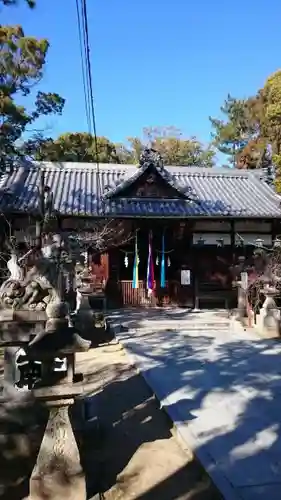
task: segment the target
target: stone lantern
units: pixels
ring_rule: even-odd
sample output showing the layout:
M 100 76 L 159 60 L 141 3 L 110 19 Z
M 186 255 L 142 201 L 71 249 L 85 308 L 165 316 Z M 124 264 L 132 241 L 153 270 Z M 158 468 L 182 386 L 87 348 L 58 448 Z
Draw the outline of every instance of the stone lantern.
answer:
M 262 333 L 268 336 L 272 337 L 276 337 L 280 335 L 280 312 L 276 305 L 275 298 L 279 293 L 275 286 L 269 284 L 265 284 L 263 289 L 259 292 L 265 296 L 265 298 L 259 315 L 258 326 Z
M 41 363 L 41 378 L 35 382 L 32 392 L 35 397 L 48 408 L 49 414 L 48 421 L 35 465 L 30 480 L 30 493 L 29 500 L 44 500 L 48 498 L 55 500 L 60 500 L 65 497 L 69 500 L 86 500 L 86 483 L 82 468 L 77 444 L 73 432 L 68 413 L 69 408 L 74 402 L 74 398 L 81 394 L 83 375 L 75 373 L 75 353 L 89 350 L 90 342 L 83 339 L 73 327 L 69 326 L 68 307 L 66 303 L 57 301 L 49 304 L 46 309 L 47 320 L 45 330 L 37 334 L 25 347 L 26 357 L 30 363 L 36 361 Z M 66 371 L 55 372 L 54 367 L 56 358 L 66 358 Z M 13 346 L 18 342 L 14 341 Z M 10 340 L 8 345 L 12 345 Z M 1 344 L 6 347 L 5 343 Z
M 30 481 L 30 500 L 39 500 L 47 498 L 58 500 L 65 497 L 69 500 L 86 500 L 86 486 L 85 479 L 80 462 L 79 452 L 68 414 L 68 409 L 74 402 L 74 398 L 81 394 L 83 376 L 75 374 L 75 352 L 87 351 L 90 347 L 90 342 L 82 339 L 75 329 L 69 326 L 67 304 L 62 302 L 49 305 L 46 310 L 47 318 L 45 332 L 37 335 L 30 343 L 26 351 L 29 360 L 40 360 L 42 364 L 41 380 L 34 386 L 34 396 L 49 408 L 49 418 L 33 472 Z M 55 372 L 53 368 L 56 358 L 66 358 L 66 370 L 62 372 Z

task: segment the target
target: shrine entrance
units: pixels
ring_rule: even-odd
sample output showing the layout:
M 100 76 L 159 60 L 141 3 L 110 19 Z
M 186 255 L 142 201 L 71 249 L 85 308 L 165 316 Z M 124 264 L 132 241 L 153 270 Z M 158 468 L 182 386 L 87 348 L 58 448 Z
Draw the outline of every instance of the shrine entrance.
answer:
M 235 305 L 235 291 L 232 286 L 233 277 L 231 271 L 233 260 L 233 250 L 227 239 L 224 245 L 223 234 L 211 233 L 204 241 L 200 233 L 194 232 L 194 221 L 162 220 L 138 220 L 138 226 L 132 230 L 132 236 L 127 244 L 109 253 L 109 275 L 117 285 L 112 294 L 114 306 L 180 306 L 193 308 L 230 307 L 233 303 L 233 296 Z M 147 275 L 148 271 L 149 235 L 151 235 L 151 250 L 153 265 L 154 288 L 153 293 L 149 294 Z M 138 256 L 138 287 L 133 285 L 136 248 L 136 243 Z M 113 298 L 118 295 L 119 300 L 117 305 Z M 163 279 L 163 266 L 164 268 L 164 282 Z
M 136 228 L 128 244 L 121 247 L 110 253 L 109 257 L 110 267 L 110 276 L 112 276 L 112 267 L 116 270 L 116 278 L 119 283 L 120 305 L 127 306 L 157 306 L 179 305 L 183 297 L 183 288 L 186 296 L 187 288 L 188 294 L 192 299 L 192 283 L 185 287 L 181 286 L 181 270 L 190 268 L 190 246 L 189 241 L 192 235 L 188 236 L 180 232 L 181 224 L 174 221 L 154 221 L 150 220 Z M 136 288 L 134 284 L 134 278 L 136 247 L 138 255 L 138 281 Z M 153 293 L 149 293 L 148 276 L 148 267 L 153 276 Z M 152 256 L 150 266 L 148 266 L 149 250 Z

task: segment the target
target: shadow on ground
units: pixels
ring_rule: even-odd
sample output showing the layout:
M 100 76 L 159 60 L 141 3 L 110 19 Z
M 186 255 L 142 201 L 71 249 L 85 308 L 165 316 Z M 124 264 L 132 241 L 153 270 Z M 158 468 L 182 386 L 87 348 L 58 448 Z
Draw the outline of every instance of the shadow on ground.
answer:
M 217 500 L 222 498 L 197 462 L 182 452 L 172 435 L 170 422 L 164 413 L 159 410 L 156 400 L 141 376 L 135 373 L 134 369 L 126 363 L 105 362 L 97 366 L 95 358 L 87 370 L 83 370 L 85 374 L 85 387 L 94 383 L 98 386 L 87 402 L 89 415 L 99 414 L 100 427 L 93 426 L 76 433 L 79 441 L 82 461 L 86 473 L 89 499 L 97 492 L 104 492 L 106 500 L 173 500 Z M 1 436 L 7 434 L 7 424 L 17 418 L 18 432 L 12 432 L 10 437 L 5 440 L 5 446 L 0 448 L 6 464 L 0 464 L 0 475 L 9 469 L 12 476 L 13 488 L 6 486 L 0 498 L 4 500 L 22 500 L 28 493 L 28 478 L 31 473 L 39 446 L 42 428 L 38 429 L 36 411 L 29 409 L 29 413 L 36 417 L 34 422 L 29 424 L 22 411 L 11 409 L 3 415 Z M 176 342 L 176 337 L 172 338 L 170 348 L 165 347 L 166 335 L 158 332 L 150 338 L 160 349 L 160 353 L 146 352 L 146 358 L 161 364 L 152 369 L 158 370 L 159 377 L 164 376 L 163 368 L 165 364 L 183 366 L 187 353 Z M 202 378 L 191 373 L 192 382 L 198 390 L 197 406 L 203 399 Z M 144 318 L 144 311 L 135 313 L 127 319 L 136 325 Z M 193 410 L 194 403 L 190 406 L 188 397 L 182 404 L 182 411 Z M 26 433 L 27 437 L 24 446 L 18 450 L 21 441 L 18 437 Z M 180 314 L 186 316 L 186 311 L 177 313 L 174 310 L 172 319 L 180 320 Z M 191 357 L 196 354 L 195 344 L 189 347 Z M 175 390 L 179 381 L 173 380 L 171 390 Z M 182 372 L 180 383 L 186 384 L 185 376 Z M 193 366 L 198 368 L 198 360 L 194 359 Z M 22 421 L 27 422 L 27 427 L 21 426 Z M 160 314 L 153 315 L 156 321 Z M 167 348 L 170 353 L 167 359 Z M 166 319 L 166 311 L 162 317 Z
M 182 451 L 171 431 L 171 423 L 165 413 L 160 410 L 157 402 L 141 375 L 136 374 L 134 370 L 123 365 L 116 365 L 114 375 L 115 379 L 105 385 L 103 391 L 91 398 L 91 403 L 98 412 L 101 426 L 101 440 L 98 446 L 91 431 L 87 437 L 88 458 L 84 463 L 87 476 L 92 479 L 88 484 L 90 499 L 98 491 L 105 492 L 105 500 L 125 500 L 129 499 L 156 500 L 186 499 L 193 500 L 219 500 L 221 497 L 197 461 Z M 97 471 L 98 483 L 93 480 L 93 471 Z M 94 375 L 89 375 L 88 382 L 92 381 Z M 104 372 L 99 371 L 99 376 L 106 376 Z
M 167 326 L 166 331 L 153 329 L 153 318 L 150 332 L 121 332 L 120 337 L 131 354 L 133 354 L 142 366 L 143 373 L 149 383 L 157 392 L 158 397 L 163 401 L 167 411 L 177 415 L 177 423 L 187 425 L 197 439 L 197 456 L 211 455 L 213 462 L 211 468 L 228 476 L 243 498 L 251 500 L 279 499 L 281 482 L 281 346 L 280 341 L 260 339 L 246 332 L 235 332 L 228 336 L 227 332 L 201 330 L 194 333 L 186 326 L 183 331 L 175 331 Z M 136 328 L 145 317 L 139 313 L 132 314 L 132 319 L 126 319 L 127 328 Z
M 0 435 L 1 443 L 0 466 L 0 496 L 1 500 L 20 500 L 26 497 L 29 492 L 29 478 L 34 467 L 47 420 L 47 415 L 43 408 L 36 403 L 30 398 L 20 397 L 16 400 L 1 399 L 0 404 Z
M 210 480 L 202 470 L 197 462 L 194 460 L 180 469 L 171 476 L 168 477 L 144 493 L 135 497 L 135 500 L 214 500 L 223 500 L 223 499 L 213 486 Z M 188 480 L 190 485 L 187 489 L 186 484 Z

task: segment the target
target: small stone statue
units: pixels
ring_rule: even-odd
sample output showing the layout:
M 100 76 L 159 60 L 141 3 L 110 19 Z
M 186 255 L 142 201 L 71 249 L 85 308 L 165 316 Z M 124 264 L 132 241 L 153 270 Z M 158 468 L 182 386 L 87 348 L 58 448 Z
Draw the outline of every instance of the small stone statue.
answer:
M 11 256 L 7 263 L 7 267 L 10 273 L 10 277 L 9 278 L 10 280 L 21 281 L 23 280 L 23 270 L 20 266 L 19 263 L 18 258 L 15 252 L 12 251 Z

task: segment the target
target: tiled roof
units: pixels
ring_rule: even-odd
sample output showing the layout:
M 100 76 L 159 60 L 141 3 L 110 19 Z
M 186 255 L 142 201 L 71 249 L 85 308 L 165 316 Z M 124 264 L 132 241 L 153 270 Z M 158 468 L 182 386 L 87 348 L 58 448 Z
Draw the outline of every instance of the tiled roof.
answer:
M 106 193 L 105 197 L 108 198 L 121 194 L 124 189 L 131 185 L 139 179 L 150 166 L 152 164 L 148 163 L 143 166 L 138 168 L 134 167 L 134 172 L 130 175 L 125 177 L 121 182 L 114 186 Z M 185 186 L 180 186 L 176 181 L 174 176 L 170 174 L 167 168 L 160 168 L 156 166 L 155 169 L 161 176 L 167 184 L 178 192 L 180 197 L 186 193 Z
M 267 217 L 281 217 L 280 198 L 271 187 L 261 180 L 259 172 L 243 171 L 219 168 L 210 169 L 190 167 L 166 167 L 163 177 L 170 180 L 179 191 L 186 194 L 186 199 L 181 198 L 170 200 L 160 199 L 148 200 L 144 198 L 129 199 L 122 197 L 122 188 L 126 179 L 130 183 L 131 176 L 138 176 L 138 170 L 136 166 L 128 165 L 101 164 L 99 168 L 99 176 L 102 195 L 102 199 L 97 200 L 98 172 L 96 166 L 92 164 L 70 163 L 57 164 L 44 162 L 27 167 L 21 167 L 9 177 L 2 180 L 0 188 L 0 210 L 5 211 L 36 211 L 39 205 L 38 200 L 40 180 L 40 168 L 44 168 L 46 184 L 50 187 L 54 197 L 54 208 L 60 213 L 65 215 L 96 216 L 98 208 L 105 215 L 110 217 L 119 216 L 185 217 L 200 216 Z M 112 198 L 107 195 L 114 192 L 116 196 Z

